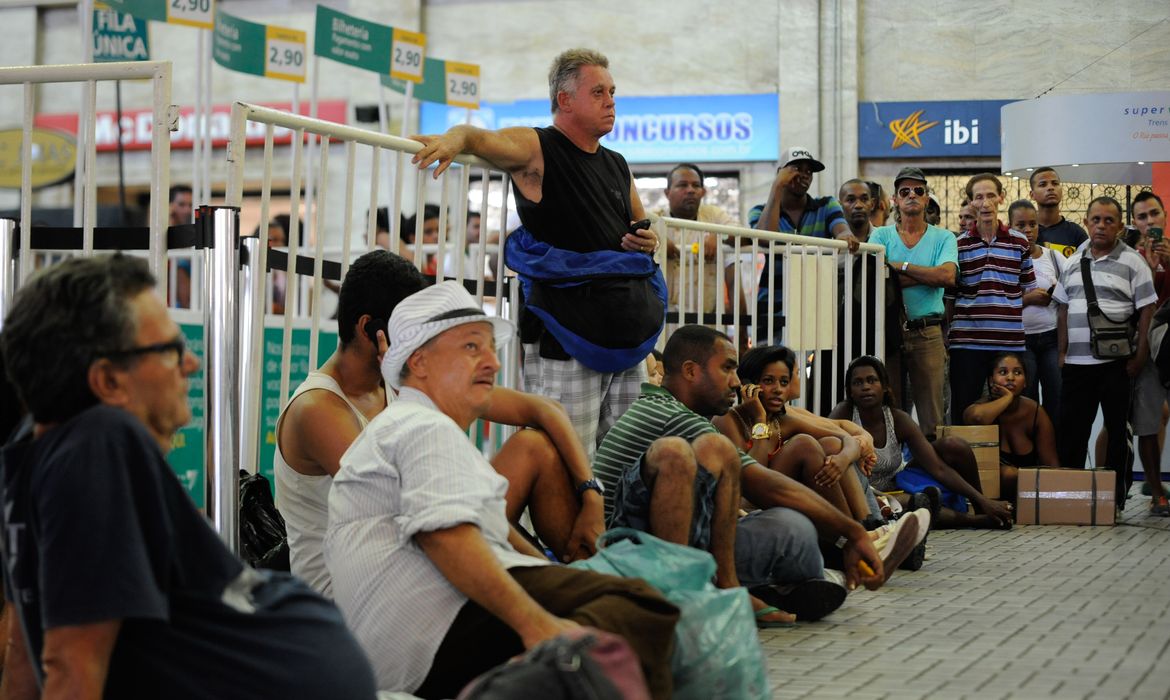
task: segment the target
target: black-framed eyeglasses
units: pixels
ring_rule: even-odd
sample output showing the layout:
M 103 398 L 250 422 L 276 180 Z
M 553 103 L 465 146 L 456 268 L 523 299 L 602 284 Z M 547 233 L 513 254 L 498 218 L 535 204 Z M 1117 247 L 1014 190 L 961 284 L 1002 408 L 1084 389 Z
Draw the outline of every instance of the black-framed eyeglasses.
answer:
M 110 352 L 104 355 L 110 359 L 130 359 L 144 355 L 157 353 L 163 356 L 164 362 L 172 359 L 167 353 L 173 353 L 173 363 L 175 367 L 181 365 L 186 351 L 186 339 L 182 335 L 171 341 L 141 346 Z
M 913 187 L 903 187 L 898 190 L 898 195 L 903 198 L 908 197 L 912 191 L 916 196 L 921 197 L 925 195 L 927 190 L 922 186 L 915 186 Z

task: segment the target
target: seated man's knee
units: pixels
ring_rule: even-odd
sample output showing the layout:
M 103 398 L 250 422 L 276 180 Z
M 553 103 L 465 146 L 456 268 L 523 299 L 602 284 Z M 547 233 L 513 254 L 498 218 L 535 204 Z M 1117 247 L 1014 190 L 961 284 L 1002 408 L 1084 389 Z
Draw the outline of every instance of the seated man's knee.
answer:
M 646 453 L 644 461 L 644 471 L 643 478 L 650 484 L 659 477 L 672 478 L 683 478 L 693 481 L 697 468 L 696 457 L 691 445 L 685 439 L 677 437 L 664 437 L 654 441 Z
M 527 428 L 518 431 L 507 440 L 506 445 L 512 446 L 521 453 L 522 457 L 528 464 L 537 465 L 543 465 L 558 461 L 560 456 L 555 444 L 545 431 L 533 428 Z
M 718 479 L 725 473 L 738 473 L 739 454 L 733 443 L 724 435 L 717 433 L 710 433 L 699 437 L 691 443 L 696 460 L 706 470 Z

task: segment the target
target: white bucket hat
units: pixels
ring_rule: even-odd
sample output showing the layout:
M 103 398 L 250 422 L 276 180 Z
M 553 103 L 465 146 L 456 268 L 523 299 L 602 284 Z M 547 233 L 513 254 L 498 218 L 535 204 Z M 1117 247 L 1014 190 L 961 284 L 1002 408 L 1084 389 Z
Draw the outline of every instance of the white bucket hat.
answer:
M 487 315 L 460 283 L 449 280 L 416 292 L 399 303 L 395 308 L 388 322 L 387 334 L 389 345 L 381 366 L 382 375 L 387 385 L 400 390 L 402 370 L 410 356 L 427 342 L 450 328 L 470 323 L 491 322 L 497 348 L 501 347 L 511 340 L 516 329 L 508 319 Z

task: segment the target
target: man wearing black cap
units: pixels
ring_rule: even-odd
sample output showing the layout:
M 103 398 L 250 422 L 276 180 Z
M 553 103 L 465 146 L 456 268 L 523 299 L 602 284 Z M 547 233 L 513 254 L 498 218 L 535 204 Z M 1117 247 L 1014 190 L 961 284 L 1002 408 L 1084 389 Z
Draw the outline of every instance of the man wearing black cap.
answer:
M 792 147 L 782 153 L 781 164 L 774 181 L 766 204 L 755 208 L 749 218 L 752 222 L 755 229 L 825 238 L 833 237 L 850 241 L 851 250 L 855 250 L 858 242 L 850 231 L 840 204 L 833 196 L 814 198 L 808 195 L 813 173 L 824 171 L 825 166 L 804 147 Z M 766 313 L 769 288 L 779 294 L 783 287 L 781 265 L 770 271 L 770 261 L 766 258 L 760 281 L 759 304 L 760 310 Z M 762 314 L 758 314 L 758 338 L 767 331 L 767 323 Z M 778 314 L 780 309 L 778 302 L 774 308 Z
M 888 265 L 896 271 L 902 288 L 906 317 L 903 327 L 902 363 L 909 373 L 918 420 L 924 434 L 933 439 L 937 426 L 943 419 L 944 366 L 946 355 L 942 331 L 944 315 L 943 289 L 955 285 L 958 266 L 956 239 L 950 232 L 927 223 L 925 217 L 929 192 L 926 177 L 919 168 L 907 167 L 900 171 L 894 181 L 894 202 L 899 215 L 896 225 L 878 228 L 870 237 L 870 242 L 885 246 Z M 901 377 L 894 377 L 896 391 L 900 390 Z

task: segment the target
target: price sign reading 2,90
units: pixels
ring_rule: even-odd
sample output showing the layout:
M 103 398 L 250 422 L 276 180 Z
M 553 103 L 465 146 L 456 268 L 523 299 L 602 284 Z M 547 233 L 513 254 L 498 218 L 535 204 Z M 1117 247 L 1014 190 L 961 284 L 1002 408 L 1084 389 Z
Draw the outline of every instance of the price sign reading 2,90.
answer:
M 447 61 L 445 66 L 446 88 L 446 98 L 447 104 L 472 109 L 479 109 L 479 86 L 480 74 L 479 65 Z
M 390 72 L 391 77 L 418 83 L 422 81 L 425 49 L 425 35 L 396 28 L 393 31 Z
M 214 0 L 167 0 L 167 22 L 185 24 L 210 29 L 214 27 Z
M 305 32 L 269 26 L 266 29 L 265 64 L 265 76 L 299 82 L 304 82 L 306 73 L 306 45 Z

